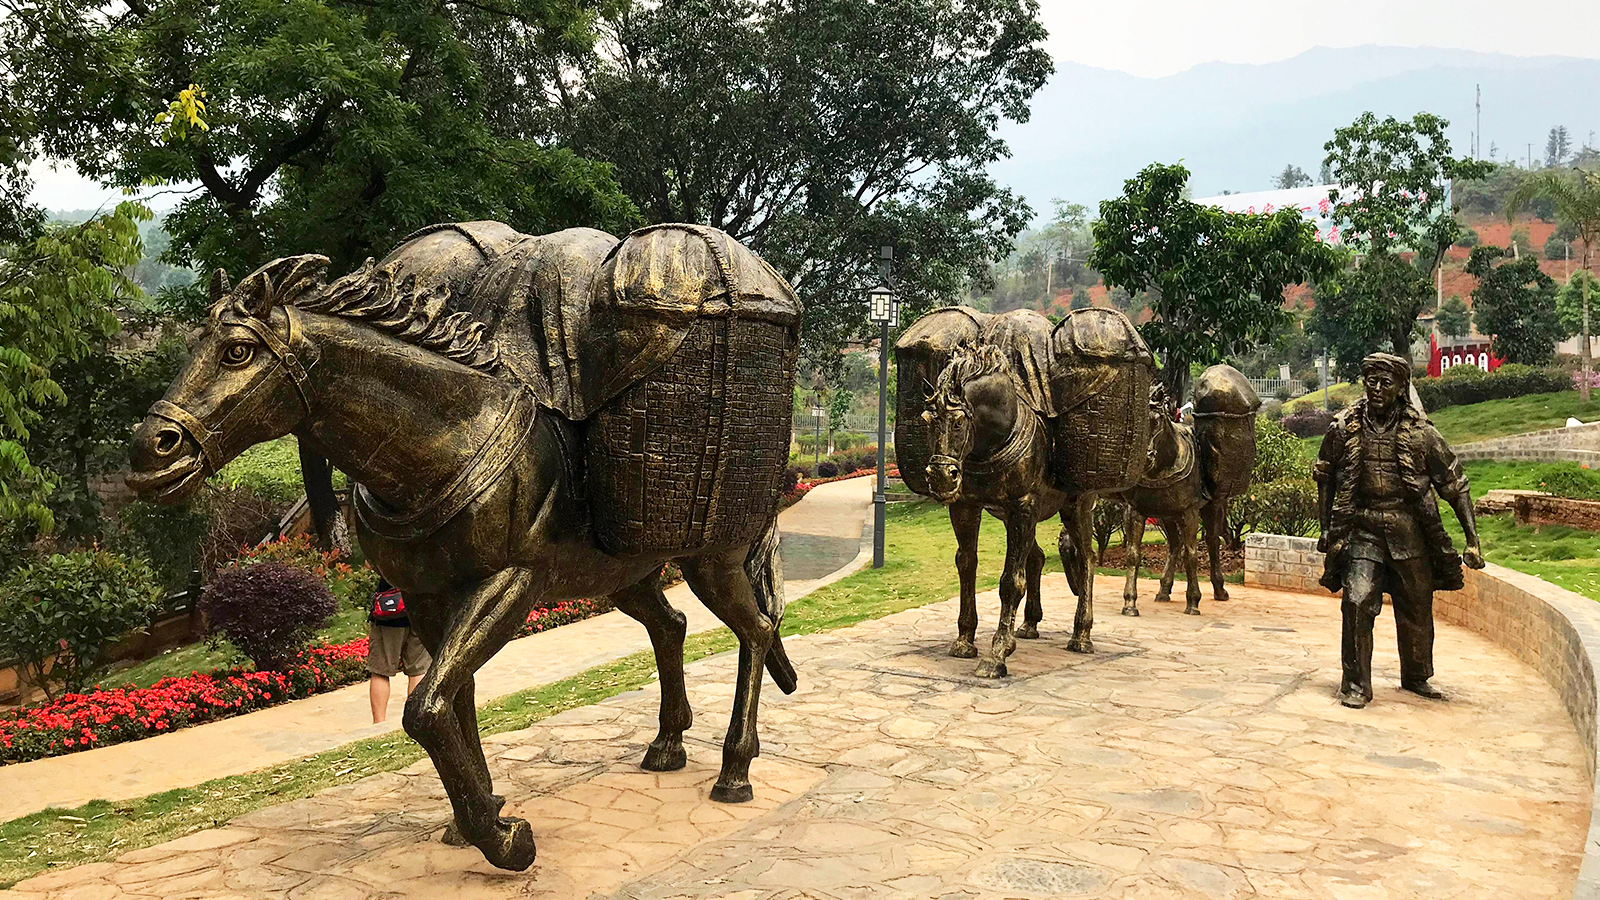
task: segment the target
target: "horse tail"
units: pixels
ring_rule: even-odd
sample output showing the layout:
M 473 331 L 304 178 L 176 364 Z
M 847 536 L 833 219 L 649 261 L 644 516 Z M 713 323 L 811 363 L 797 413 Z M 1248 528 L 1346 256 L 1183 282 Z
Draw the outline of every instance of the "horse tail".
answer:
M 775 515 L 761 538 L 750 547 L 745 563 L 745 571 L 758 606 L 765 615 L 773 620 L 775 629 L 774 638 L 765 659 L 766 668 L 778 687 L 787 694 L 795 691 L 798 685 L 797 675 L 784 649 L 777 629 L 781 628 L 785 602 L 783 571 L 779 552 L 780 536 Z

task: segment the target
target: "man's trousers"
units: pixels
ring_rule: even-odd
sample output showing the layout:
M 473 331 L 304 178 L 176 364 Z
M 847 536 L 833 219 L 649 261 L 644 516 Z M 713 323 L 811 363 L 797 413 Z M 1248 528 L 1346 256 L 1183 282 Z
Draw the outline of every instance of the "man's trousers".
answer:
M 1396 623 L 1402 685 L 1414 685 L 1425 681 L 1433 675 L 1432 659 L 1434 638 L 1432 575 L 1429 560 L 1424 557 L 1384 562 L 1368 559 L 1351 559 L 1344 580 L 1343 609 L 1343 691 L 1357 692 L 1370 701 L 1373 695 L 1371 682 L 1374 622 L 1382 607 L 1382 594 L 1389 593 Z

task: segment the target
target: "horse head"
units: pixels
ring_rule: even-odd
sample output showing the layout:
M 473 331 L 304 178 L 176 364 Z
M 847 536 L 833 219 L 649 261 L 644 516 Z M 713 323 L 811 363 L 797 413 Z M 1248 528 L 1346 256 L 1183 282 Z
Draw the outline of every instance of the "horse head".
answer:
M 164 396 L 134 430 L 130 452 L 133 473 L 129 484 L 142 496 L 161 502 L 178 502 L 192 495 L 204 480 L 249 446 L 290 433 L 309 414 L 309 371 L 316 363 L 317 350 L 302 337 L 296 301 L 327 288 L 324 278 L 329 259 L 315 254 L 276 259 L 252 273 L 234 288 L 221 268 L 214 273 L 209 287 L 212 303 L 189 362 Z
M 921 418 L 929 433 L 930 461 L 926 469 L 929 488 L 935 498 L 948 503 L 960 494 L 963 462 L 971 456 L 975 447 L 993 446 L 1008 435 L 1017 413 L 1017 397 L 1004 354 L 991 344 L 978 344 L 959 347 L 937 377 Z

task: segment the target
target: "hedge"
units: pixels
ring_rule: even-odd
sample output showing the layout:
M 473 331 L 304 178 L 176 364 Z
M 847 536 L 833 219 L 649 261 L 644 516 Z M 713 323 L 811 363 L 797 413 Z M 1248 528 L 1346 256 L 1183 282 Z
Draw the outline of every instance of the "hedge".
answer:
M 1414 384 L 1425 408 L 1431 412 L 1448 407 L 1573 389 L 1570 374 L 1557 369 L 1508 364 L 1491 373 L 1486 373 L 1474 366 L 1463 365 L 1450 368 L 1441 377 L 1416 379 Z

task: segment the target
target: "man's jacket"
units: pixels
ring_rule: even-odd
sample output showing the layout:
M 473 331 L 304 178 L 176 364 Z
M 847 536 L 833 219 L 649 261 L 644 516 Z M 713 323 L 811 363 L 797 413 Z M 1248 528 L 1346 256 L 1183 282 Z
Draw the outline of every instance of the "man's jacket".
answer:
M 1459 461 L 1421 409 L 1402 400 L 1396 440 L 1397 464 L 1409 510 L 1416 515 L 1429 553 L 1435 590 L 1460 590 L 1463 585 L 1462 562 L 1443 526 L 1435 493 L 1451 503 L 1468 492 L 1468 484 Z M 1356 514 L 1356 488 L 1361 479 L 1365 397 L 1337 415 L 1324 438 L 1313 474 L 1326 498 L 1331 491 L 1331 505 L 1322 506 L 1326 556 L 1322 585 L 1334 592 L 1341 591 L 1348 562 L 1348 545 Z

